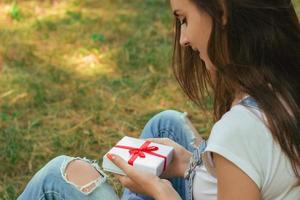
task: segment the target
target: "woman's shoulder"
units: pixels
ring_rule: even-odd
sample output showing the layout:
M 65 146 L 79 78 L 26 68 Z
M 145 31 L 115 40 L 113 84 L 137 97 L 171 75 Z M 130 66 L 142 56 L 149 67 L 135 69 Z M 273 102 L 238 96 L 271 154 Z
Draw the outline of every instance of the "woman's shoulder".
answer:
M 272 136 L 272 134 L 266 124 L 264 120 L 263 113 L 259 109 L 247 107 L 242 105 L 236 105 L 231 108 L 231 110 L 224 114 L 222 118 L 217 122 L 216 122 L 211 131 L 209 138 L 208 137 L 207 149 L 217 149 L 222 152 L 228 152 L 228 154 L 234 154 L 243 157 L 251 156 L 257 160 L 257 156 L 261 157 L 265 157 L 261 152 L 262 149 L 273 151 L 275 143 L 276 143 Z M 268 152 L 265 152 L 267 157 Z
M 293 189 L 299 196 L 300 187 L 293 188 L 293 184 L 297 181 L 293 172 L 290 162 L 281 149 L 278 143 L 273 139 L 272 134 L 266 124 L 263 112 L 256 108 L 239 105 L 231 107 L 231 110 L 224 114 L 222 118 L 214 125 L 208 140 L 206 151 L 210 154 L 213 153 L 217 153 L 233 163 L 250 177 L 262 191 L 262 196 L 266 199 L 273 199 L 277 196 L 286 197 L 290 197 Z M 287 183 L 284 188 L 281 184 L 282 182 Z M 275 188 L 281 188 L 278 190 Z
M 234 106 L 227 112 L 223 116 L 220 120 L 215 123 L 212 129 L 210 137 L 235 137 L 229 139 L 242 139 L 240 138 L 256 140 L 258 136 L 258 138 L 262 139 L 264 138 L 270 140 L 271 134 L 266 122 L 263 112 L 259 108 L 247 107 L 239 104 Z

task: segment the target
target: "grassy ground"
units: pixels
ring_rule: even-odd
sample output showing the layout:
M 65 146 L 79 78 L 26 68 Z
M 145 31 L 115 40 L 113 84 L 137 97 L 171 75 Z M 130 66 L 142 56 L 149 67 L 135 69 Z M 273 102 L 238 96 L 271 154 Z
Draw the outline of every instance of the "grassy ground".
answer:
M 211 121 L 207 112 L 201 111 L 188 101 L 182 94 L 172 76 L 170 65 L 172 46 L 172 17 L 167 0 L 116 0 L 112 1 L 102 0 L 51 0 L 37 1 L 30 0 L 18 1 L 17 5 L 13 1 L 5 0 L 0 2 L 0 51 L 3 55 L 4 65 L 0 79 L 0 199 L 15 199 L 35 172 L 53 157 L 63 154 L 78 156 L 84 156 L 101 161 L 101 156 L 124 135 L 137 136 L 145 123 L 153 114 L 165 109 L 176 109 L 189 112 L 196 127 L 203 136 L 207 136 Z M 121 186 L 112 181 L 117 191 L 121 191 Z M 299 6 L 300 0 L 294 1 Z
M 10 1 L 0 3 L 0 51 L 3 52 L 4 67 L 0 77 L 0 161 L 0 199 L 15 199 L 35 172 L 53 157 L 62 154 L 87 157 L 99 160 L 110 147 L 124 135 L 137 136 L 145 123 L 152 115 L 162 110 L 172 108 L 190 112 L 196 125 L 202 134 L 209 128 L 208 119 L 183 96 L 172 76 L 170 65 L 170 57 L 172 49 L 172 18 L 168 2 L 164 0 L 132 0 L 128 1 L 118 0 L 111 1 L 101 0 L 36 1 L 26 0 L 14 4 Z M 120 192 L 120 185 L 114 184 L 115 188 Z

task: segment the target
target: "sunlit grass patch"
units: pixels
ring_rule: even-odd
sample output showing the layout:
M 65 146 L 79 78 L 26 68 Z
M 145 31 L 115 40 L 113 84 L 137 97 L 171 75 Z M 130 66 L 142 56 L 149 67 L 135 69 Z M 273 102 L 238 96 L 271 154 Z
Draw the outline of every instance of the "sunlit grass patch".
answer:
M 88 51 L 84 49 L 79 49 L 78 52 L 74 52 L 74 55 L 66 55 L 65 54 L 64 59 L 68 65 L 68 66 L 76 72 L 82 75 L 91 76 L 106 74 L 113 76 L 115 72 L 114 72 L 116 68 L 116 64 L 112 61 L 112 50 L 107 50 L 103 49 L 99 50 L 100 49 L 95 49 L 91 51 Z
M 12 12 L 13 1 L 0 1 L 0 51 L 3 55 L 4 64 L 0 77 L 0 199 L 15 199 L 35 172 L 53 157 L 62 154 L 87 157 L 101 161 L 102 155 L 125 135 L 138 136 L 145 123 L 156 113 L 166 109 L 177 109 L 181 111 L 187 111 L 201 134 L 207 137 L 211 124 L 210 111 L 202 111 L 189 101 L 183 95 L 172 75 L 170 58 L 172 50 L 172 17 L 167 0 L 134 0 L 130 1 L 118 0 L 111 1 L 103 0 L 36 1 L 32 0 L 17 1 L 17 9 Z M 112 183 L 117 191 L 121 192 L 121 186 L 112 179 Z M 207 98 L 207 103 L 211 110 L 212 99 Z

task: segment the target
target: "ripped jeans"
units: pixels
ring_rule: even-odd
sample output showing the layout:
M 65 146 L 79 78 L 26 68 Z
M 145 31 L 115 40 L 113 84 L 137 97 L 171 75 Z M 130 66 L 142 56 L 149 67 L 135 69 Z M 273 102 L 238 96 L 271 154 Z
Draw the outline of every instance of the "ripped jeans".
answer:
M 86 159 L 77 158 L 66 156 L 60 156 L 55 158 L 45 165 L 41 170 L 37 172 L 28 184 L 22 194 L 18 198 L 18 200 L 44 200 L 48 199 L 55 200 L 118 200 L 119 198 L 113 189 L 107 182 L 107 177 L 104 172 L 101 171 L 97 163 Z M 186 116 L 186 113 L 182 113 L 172 110 L 168 110 L 159 113 L 149 120 L 141 134 L 141 138 L 169 138 L 183 146 L 191 152 L 200 140 L 195 130 Z M 71 163 L 76 160 L 81 160 L 91 165 L 98 173 L 98 178 L 80 186 L 69 180 L 66 170 Z M 188 200 L 186 182 L 183 178 L 172 178 L 170 180 L 173 186 L 180 195 L 183 200 Z M 122 198 L 122 200 L 151 200 L 152 198 L 134 193 L 125 188 Z M 89 174 L 85 174 L 85 176 L 89 176 Z M 79 180 L 81 177 L 77 177 Z
M 103 173 L 95 162 L 88 160 L 84 158 L 76 158 L 63 155 L 55 158 L 46 164 L 41 170 L 37 172 L 28 184 L 22 194 L 18 198 L 18 200 L 91 200 L 99 200 L 103 199 L 108 200 L 120 200 L 112 188 L 107 182 L 107 176 Z M 75 160 L 80 160 L 84 161 L 88 163 L 99 173 L 99 177 L 94 180 L 87 183 L 82 186 L 77 185 L 69 180 L 67 174 L 65 173 L 67 166 Z

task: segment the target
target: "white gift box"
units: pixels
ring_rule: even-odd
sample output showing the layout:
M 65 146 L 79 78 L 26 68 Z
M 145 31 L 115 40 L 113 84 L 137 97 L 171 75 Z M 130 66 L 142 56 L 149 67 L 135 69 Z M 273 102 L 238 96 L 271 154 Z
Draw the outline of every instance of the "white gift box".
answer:
M 104 155 L 103 160 L 102 166 L 104 170 L 115 173 L 125 175 L 123 171 L 114 164 L 107 158 L 107 154 L 115 154 L 120 156 L 135 168 L 144 171 L 154 174 L 158 176 L 164 171 L 172 160 L 174 148 L 172 147 L 147 141 L 126 136 L 125 136 L 110 150 Z

